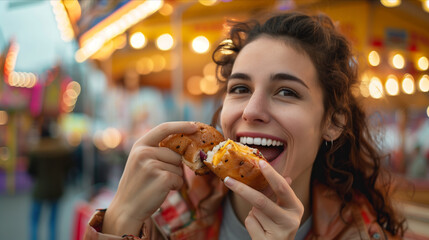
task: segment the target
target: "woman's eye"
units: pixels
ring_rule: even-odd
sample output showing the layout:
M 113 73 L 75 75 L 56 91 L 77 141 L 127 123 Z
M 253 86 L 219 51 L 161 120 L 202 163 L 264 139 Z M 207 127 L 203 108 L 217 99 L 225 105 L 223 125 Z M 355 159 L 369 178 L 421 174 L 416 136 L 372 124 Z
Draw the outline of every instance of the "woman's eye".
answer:
M 249 93 L 250 91 L 246 86 L 238 85 L 240 86 L 235 86 L 231 87 L 231 88 L 229 92 L 229 93 L 238 94 L 242 94 Z
M 283 96 L 290 96 L 299 98 L 299 95 L 294 91 L 290 89 L 287 88 L 284 88 L 280 89 L 277 93 L 278 95 Z

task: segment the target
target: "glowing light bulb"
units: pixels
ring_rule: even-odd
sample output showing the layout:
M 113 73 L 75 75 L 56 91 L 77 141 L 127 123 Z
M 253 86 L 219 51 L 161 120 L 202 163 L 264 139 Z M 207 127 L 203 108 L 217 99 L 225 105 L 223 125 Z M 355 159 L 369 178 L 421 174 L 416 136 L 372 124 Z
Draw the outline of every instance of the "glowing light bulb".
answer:
M 403 69 L 405 65 L 405 61 L 404 57 L 401 54 L 397 53 L 399 54 L 395 54 L 392 59 L 392 64 L 394 68 L 399 69 Z
M 130 38 L 130 45 L 135 49 L 140 49 L 144 47 L 146 43 L 146 38 L 143 33 L 139 32 L 135 32 L 137 33 L 132 34 Z
M 380 1 L 383 6 L 388 7 L 396 7 L 400 5 L 401 4 L 401 0 L 382 0 Z
M 427 57 L 423 56 L 419 58 L 417 64 L 417 68 L 422 71 L 424 71 L 428 70 L 429 66 L 429 62 Z
M 166 33 L 167 34 L 163 34 L 157 38 L 156 43 L 157 46 L 160 50 L 165 51 L 169 50 L 173 47 L 174 41 L 173 37 L 170 34 Z
M 424 11 L 429 12 L 429 0 L 422 0 L 422 6 Z
M 403 92 L 407 94 L 411 94 L 414 93 L 415 89 L 414 83 L 414 79 L 411 74 L 406 74 L 402 82 L 402 88 Z
M 399 91 L 399 84 L 397 79 L 395 75 L 389 75 L 387 80 L 385 84 L 386 91 L 389 95 L 393 96 L 398 95 Z
M 205 53 L 209 50 L 210 44 L 209 40 L 205 37 L 203 36 L 199 36 L 195 38 L 194 38 L 192 42 L 192 48 L 195 52 L 200 54 Z
M 420 91 L 424 92 L 428 92 L 429 90 L 429 77 L 428 75 L 424 75 L 420 78 L 419 83 L 419 87 Z
M 376 99 L 383 97 L 383 86 L 379 78 L 375 77 L 372 77 L 369 84 L 369 90 L 370 96 Z
M 380 57 L 377 51 L 371 51 L 368 56 L 368 61 L 371 66 L 378 66 L 380 63 Z
M 207 6 L 211 6 L 215 4 L 217 1 L 218 0 L 198 0 L 200 4 Z

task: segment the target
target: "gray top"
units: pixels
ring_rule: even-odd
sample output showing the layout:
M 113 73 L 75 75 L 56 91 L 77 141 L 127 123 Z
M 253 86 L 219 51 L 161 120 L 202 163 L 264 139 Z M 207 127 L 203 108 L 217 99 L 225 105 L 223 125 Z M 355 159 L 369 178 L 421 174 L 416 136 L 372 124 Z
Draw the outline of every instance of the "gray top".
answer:
M 247 240 L 251 240 L 251 238 L 245 227 L 238 219 L 232 207 L 231 201 L 229 195 L 228 195 L 224 202 L 223 217 L 220 230 L 219 236 L 219 240 L 230 240 L 234 239 Z M 312 216 L 310 216 L 300 228 L 299 228 L 295 237 L 295 240 L 303 240 L 310 230 L 312 225 Z

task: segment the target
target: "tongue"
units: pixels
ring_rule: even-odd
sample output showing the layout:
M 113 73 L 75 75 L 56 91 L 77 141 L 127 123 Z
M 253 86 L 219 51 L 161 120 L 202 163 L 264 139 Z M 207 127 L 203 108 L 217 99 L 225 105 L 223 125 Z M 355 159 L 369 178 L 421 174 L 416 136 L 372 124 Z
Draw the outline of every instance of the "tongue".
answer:
M 249 147 L 256 148 L 258 149 L 269 162 L 273 160 L 279 156 L 283 150 L 283 147 L 269 147 L 257 145 L 249 145 Z

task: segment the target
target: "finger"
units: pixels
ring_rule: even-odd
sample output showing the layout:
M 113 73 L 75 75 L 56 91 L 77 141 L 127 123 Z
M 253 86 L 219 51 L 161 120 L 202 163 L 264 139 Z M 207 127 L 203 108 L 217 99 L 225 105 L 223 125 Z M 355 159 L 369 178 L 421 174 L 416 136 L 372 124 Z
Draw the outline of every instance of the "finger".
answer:
M 299 208 L 301 204 L 292 188 L 290 186 L 286 179 L 275 170 L 271 165 L 264 161 L 259 161 L 260 168 L 262 173 L 268 182 L 271 188 L 277 197 L 277 201 L 281 207 L 286 208 L 292 209 Z M 290 177 L 289 180 L 290 182 Z
M 183 175 L 183 170 L 181 166 L 179 166 L 164 162 L 154 159 L 155 160 L 151 160 L 145 161 L 143 168 L 143 171 L 154 172 L 157 170 L 165 171 L 168 172 L 173 173 L 177 175 L 182 177 Z
M 154 158 L 158 159 L 164 162 L 172 164 L 177 166 L 181 166 L 182 162 L 182 156 L 179 154 L 175 152 L 170 149 L 167 148 L 163 148 L 153 147 L 157 149 L 156 150 L 154 153 Z
M 252 239 L 264 239 L 264 231 L 261 225 L 254 215 L 252 214 L 252 210 L 246 218 L 244 224 L 245 222 L 245 226 L 248 231 L 248 232 Z
M 139 143 L 137 144 L 152 146 L 158 146 L 159 142 L 161 141 L 168 136 L 172 134 L 180 133 L 189 134 L 194 133 L 198 129 L 197 125 L 193 122 L 167 122 L 159 125 L 154 128 L 147 133 L 141 138 L 137 141 Z
M 265 212 L 267 216 L 274 219 L 278 219 L 282 217 L 284 213 L 280 207 L 266 196 L 260 192 L 230 177 L 226 177 L 224 180 L 225 185 L 231 190 L 236 193 L 251 204 L 252 206 Z

